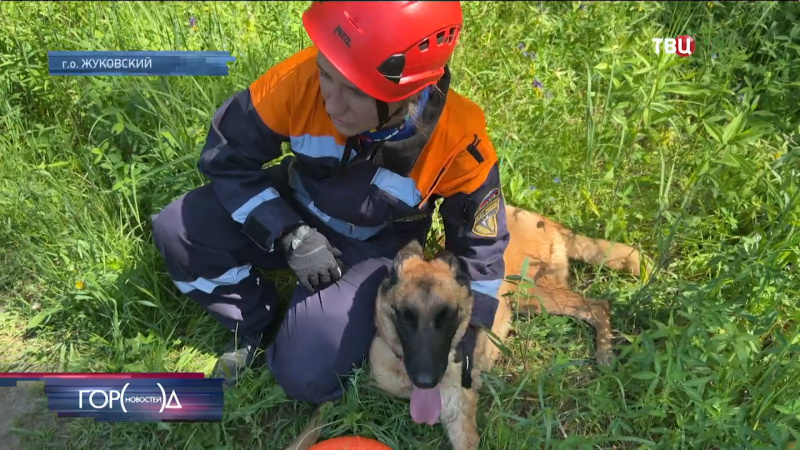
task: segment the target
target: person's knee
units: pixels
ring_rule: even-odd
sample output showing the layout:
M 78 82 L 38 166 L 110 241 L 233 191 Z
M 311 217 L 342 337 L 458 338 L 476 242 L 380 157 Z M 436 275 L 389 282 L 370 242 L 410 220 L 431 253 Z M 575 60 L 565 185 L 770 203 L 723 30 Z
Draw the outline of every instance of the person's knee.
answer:
M 344 387 L 348 385 L 355 367 L 360 367 L 367 355 L 375 332 L 374 319 L 374 294 L 389 262 L 365 260 L 362 264 L 353 266 L 343 277 L 342 281 L 331 286 L 312 296 L 299 289 L 295 291 L 280 331 L 269 351 L 270 368 L 278 383 L 289 396 L 302 401 L 320 403 L 337 399 L 344 393 Z
M 214 248 L 232 247 L 239 242 L 236 238 L 236 229 L 231 225 L 232 221 L 216 198 L 210 185 L 203 185 L 188 192 L 172 201 L 152 218 L 152 230 L 154 243 L 163 256 L 168 260 L 178 259 L 182 261 L 188 259 L 188 254 L 200 248 L 207 248 L 209 243 L 214 243 Z
M 294 358 L 270 358 L 270 370 L 278 383 L 287 395 L 295 400 L 317 404 L 335 400 L 342 396 L 352 373 L 353 368 L 359 365 L 363 359 L 358 361 L 351 361 L 348 369 L 346 364 L 336 364 L 328 358 L 321 358 L 315 355 L 313 351 L 304 351 L 299 349 L 293 352 Z M 334 355 L 338 352 L 334 351 L 328 355 Z
M 298 401 L 309 402 L 317 404 L 337 399 L 343 394 L 342 380 L 333 372 L 333 367 L 323 368 L 312 368 L 305 364 L 294 364 L 290 362 L 282 362 L 277 364 L 272 364 L 270 369 L 277 382 L 288 396 Z
M 181 231 L 183 228 L 181 218 L 181 198 L 173 201 L 165 207 L 156 215 L 152 218 L 152 226 L 153 240 L 158 250 L 164 257 L 168 257 L 176 252 L 181 241 Z

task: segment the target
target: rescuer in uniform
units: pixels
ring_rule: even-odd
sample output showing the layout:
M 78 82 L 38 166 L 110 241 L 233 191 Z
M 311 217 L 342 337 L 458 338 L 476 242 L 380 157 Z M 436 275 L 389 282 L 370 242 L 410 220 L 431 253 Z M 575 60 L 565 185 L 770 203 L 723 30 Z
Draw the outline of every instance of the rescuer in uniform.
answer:
M 211 181 L 175 199 L 153 219 L 154 240 L 178 289 L 203 307 L 235 336 L 216 364 L 215 375 L 233 384 L 243 369 L 264 360 L 286 394 L 298 400 L 319 403 L 339 398 L 351 369 L 363 363 L 374 335 L 374 299 L 397 251 L 413 238 L 425 243 L 437 199 L 446 238 L 446 248 L 455 254 L 470 278 L 476 300 L 471 325 L 491 327 L 498 302 L 497 293 L 504 275 L 503 254 L 508 242 L 497 156 L 487 133 L 484 112 L 474 103 L 450 89 L 451 76 L 447 64 L 458 41 L 463 21 L 460 2 L 324 2 L 315 2 L 303 13 L 303 24 L 313 44 L 276 65 L 249 86 L 225 101 L 215 114 L 197 168 Z M 290 268 L 299 278 L 275 341 L 266 344 L 261 337 L 275 315 L 279 298 L 276 287 L 262 276 L 259 270 Z M 284 142 L 290 150 L 278 164 Z

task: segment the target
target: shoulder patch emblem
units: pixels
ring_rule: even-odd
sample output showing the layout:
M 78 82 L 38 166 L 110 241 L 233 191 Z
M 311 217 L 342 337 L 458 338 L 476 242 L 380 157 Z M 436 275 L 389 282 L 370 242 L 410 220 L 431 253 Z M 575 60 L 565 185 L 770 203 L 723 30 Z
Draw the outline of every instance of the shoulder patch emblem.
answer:
M 472 232 L 478 236 L 487 237 L 497 237 L 497 215 L 499 211 L 500 201 L 500 192 L 498 187 L 489 192 L 481 202 L 475 214 Z

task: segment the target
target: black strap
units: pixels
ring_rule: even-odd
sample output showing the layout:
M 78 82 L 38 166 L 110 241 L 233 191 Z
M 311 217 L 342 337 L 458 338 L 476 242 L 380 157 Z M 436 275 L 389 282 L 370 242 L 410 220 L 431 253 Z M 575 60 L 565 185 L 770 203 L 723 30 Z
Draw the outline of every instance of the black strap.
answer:
M 384 143 L 383 141 L 374 144 L 366 151 L 362 151 L 359 144 L 356 148 L 358 149 L 356 157 L 350 162 L 350 156 L 353 149 L 346 145 L 342 159 L 339 166 L 339 173 L 353 165 L 372 161 L 375 156 Z
M 474 364 L 473 360 L 477 337 L 478 328 L 469 325 L 459 345 L 456 354 L 456 362 L 462 362 L 461 384 L 463 388 L 468 389 L 472 388 L 472 368 Z
M 339 166 L 339 171 L 341 171 L 349 164 L 350 160 L 353 150 L 358 151 L 359 146 L 358 142 L 359 138 L 358 136 L 352 136 L 347 138 L 345 143 L 344 150 Z
M 467 150 L 475 159 L 478 163 L 482 163 L 484 160 L 480 152 L 477 148 L 477 146 L 481 141 L 476 134 L 474 135 L 474 139 L 472 143 L 467 146 Z
M 388 123 L 391 118 L 389 114 L 389 108 L 388 103 L 380 100 L 376 99 L 376 106 L 379 122 L 377 129 L 381 129 Z

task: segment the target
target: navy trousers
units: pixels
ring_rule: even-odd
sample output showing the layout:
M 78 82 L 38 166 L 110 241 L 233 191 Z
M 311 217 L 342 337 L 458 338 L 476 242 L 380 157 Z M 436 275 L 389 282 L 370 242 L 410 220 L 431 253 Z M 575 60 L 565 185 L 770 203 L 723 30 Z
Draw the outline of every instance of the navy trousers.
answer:
M 297 209 L 310 225 L 318 229 L 341 251 L 345 269 L 341 280 L 312 295 L 298 284 L 294 289 L 286 316 L 274 341 L 267 350 L 269 368 L 286 394 L 298 400 L 318 403 L 333 400 L 341 396 L 349 374 L 355 366 L 360 366 L 366 357 L 375 332 L 374 319 L 374 303 L 379 286 L 392 262 L 391 256 L 394 249 L 351 239 L 334 232 L 305 212 Z M 256 268 L 275 269 L 288 267 L 280 251 L 264 251 L 251 241 L 216 199 L 211 183 L 188 192 L 165 207 L 153 220 L 154 241 L 164 259 L 170 276 L 180 291 L 202 306 L 225 327 L 240 334 L 261 333 L 272 321 L 279 298 L 274 284 L 262 277 Z

